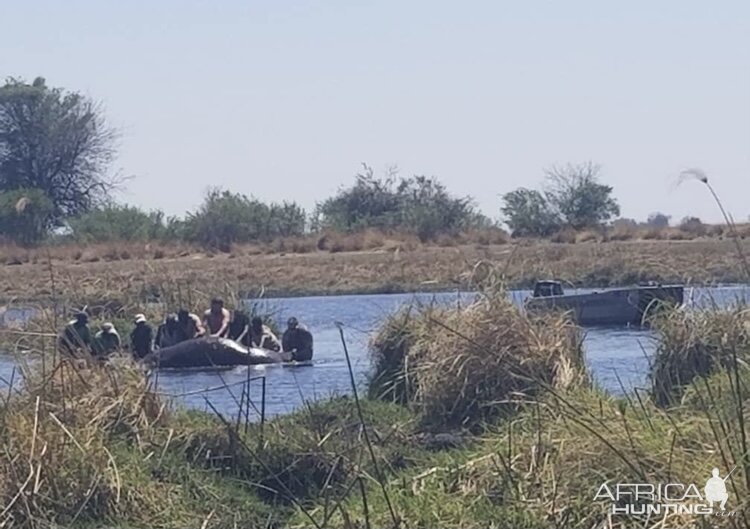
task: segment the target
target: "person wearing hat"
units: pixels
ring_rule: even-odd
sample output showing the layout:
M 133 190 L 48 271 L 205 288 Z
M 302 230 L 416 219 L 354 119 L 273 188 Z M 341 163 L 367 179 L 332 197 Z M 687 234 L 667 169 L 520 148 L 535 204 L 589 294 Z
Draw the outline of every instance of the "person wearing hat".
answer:
M 140 359 L 145 357 L 151 353 L 153 349 L 153 330 L 143 314 L 137 314 L 134 320 L 135 326 L 130 335 L 131 349 L 133 354 L 136 359 Z
M 291 317 L 288 321 L 288 326 L 282 337 L 282 343 L 283 351 L 291 353 L 293 361 L 308 361 L 312 359 L 313 353 L 313 336 L 304 326 L 300 326 L 297 318 Z
M 281 349 L 281 344 L 270 328 L 264 324 L 262 318 L 257 316 L 252 318 L 250 329 L 250 346 L 253 347 L 279 352 Z
M 75 319 L 69 322 L 65 327 L 58 338 L 58 349 L 63 353 L 71 355 L 75 355 L 78 351 L 86 352 L 90 352 L 91 342 L 91 333 L 88 324 L 88 316 L 85 311 L 81 311 L 76 314 Z
M 105 356 L 120 349 L 121 345 L 121 338 L 111 322 L 106 322 L 101 325 L 101 329 L 96 334 L 94 338 L 94 351 L 97 356 Z

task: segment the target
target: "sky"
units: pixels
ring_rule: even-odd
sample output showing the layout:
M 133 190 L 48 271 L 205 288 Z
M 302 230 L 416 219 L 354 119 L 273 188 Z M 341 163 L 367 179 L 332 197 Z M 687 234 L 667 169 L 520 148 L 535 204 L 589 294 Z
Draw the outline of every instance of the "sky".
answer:
M 176 0 L 115 2 L 108 0 L 0 0 L 0 77 L 46 78 L 48 84 L 82 92 L 103 103 L 109 122 L 121 131 L 116 169 L 130 178 L 118 196 L 122 201 L 179 215 L 197 206 L 208 187 L 217 186 L 272 201 L 296 200 L 308 209 L 351 182 L 364 161 L 380 173 L 395 165 L 403 176 L 420 174 L 437 177 L 455 194 L 473 196 L 484 213 L 498 217 L 502 194 L 520 186 L 541 187 L 545 167 L 591 160 L 602 165 L 601 181 L 613 187 L 624 216 L 641 219 L 658 210 L 678 219 L 690 215 L 717 222 L 721 214 L 699 182 L 675 183 L 682 168 L 702 167 L 734 218 L 746 220 L 750 209 L 750 1 L 736 0 L 526 1 L 294 1 Z

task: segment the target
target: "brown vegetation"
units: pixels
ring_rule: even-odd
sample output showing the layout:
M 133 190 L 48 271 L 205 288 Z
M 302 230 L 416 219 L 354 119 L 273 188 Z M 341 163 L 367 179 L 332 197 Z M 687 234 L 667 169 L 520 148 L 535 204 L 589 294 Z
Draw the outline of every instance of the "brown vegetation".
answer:
M 409 404 L 422 418 L 425 424 L 435 428 L 476 427 L 488 420 L 513 412 L 518 404 L 542 394 L 546 388 L 565 390 L 587 381 L 581 338 L 577 327 L 564 316 L 527 317 L 501 289 L 485 292 L 480 300 L 465 308 L 409 307 L 387 319 L 372 340 L 371 347 L 375 369 L 370 385 L 370 395 L 375 398 Z
M 367 237 L 355 239 L 354 251 L 349 251 L 352 238 L 326 240 L 324 247 L 339 251 L 313 249 L 305 253 L 265 253 L 271 250 L 254 246 L 234 246 L 229 253 L 209 253 L 178 245 L 157 247 L 146 244 L 108 245 L 83 248 L 61 247 L 24 252 L 21 259 L 6 248 L 0 250 L 0 260 L 7 264 L 0 267 L 0 298 L 5 302 L 41 302 L 64 299 L 74 305 L 116 303 L 125 308 L 142 306 L 148 301 L 163 301 L 173 304 L 202 302 L 213 294 L 220 294 L 230 299 L 263 291 L 268 295 L 286 295 L 388 292 L 469 288 L 476 261 L 497 262 L 503 269 L 509 287 L 529 287 L 536 279 L 554 277 L 579 286 L 603 286 L 633 283 L 648 280 L 691 283 L 738 282 L 744 280 L 732 241 L 725 239 L 700 239 L 689 241 L 618 241 L 563 244 L 522 240 L 500 245 L 462 244 L 438 247 L 421 245 L 412 240 L 385 239 L 382 247 L 366 250 Z

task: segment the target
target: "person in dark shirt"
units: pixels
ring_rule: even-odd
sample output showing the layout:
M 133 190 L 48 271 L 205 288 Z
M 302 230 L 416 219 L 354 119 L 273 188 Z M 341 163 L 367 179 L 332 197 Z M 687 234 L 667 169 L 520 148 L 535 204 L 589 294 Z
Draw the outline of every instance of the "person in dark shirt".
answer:
M 68 323 L 58 338 L 58 349 L 62 352 L 69 355 L 75 355 L 79 351 L 90 353 L 92 342 L 91 332 L 88 326 L 88 315 L 82 311 L 77 313 L 75 319 Z
M 119 334 L 111 322 L 106 322 L 101 325 L 100 331 L 96 333 L 93 342 L 93 351 L 97 357 L 105 357 L 111 353 L 118 351 L 121 346 L 121 340 Z
M 177 344 L 179 341 L 179 324 L 176 314 L 169 314 L 163 323 L 158 326 L 155 342 L 155 348 L 161 348 L 168 347 Z
M 180 342 L 204 336 L 205 330 L 199 317 L 185 309 L 180 309 L 177 314 L 178 326 L 178 342 Z
M 308 361 L 312 359 L 313 353 L 313 335 L 304 327 L 299 325 L 298 321 L 295 317 L 291 317 L 288 321 L 288 327 L 282 337 L 282 343 L 283 351 L 292 353 L 292 359 L 295 361 Z
M 229 327 L 229 338 L 245 346 L 249 347 L 251 343 L 250 336 L 250 321 L 249 317 L 245 311 L 238 309 L 233 312 L 231 321 Z
M 130 335 L 130 339 L 133 356 L 137 359 L 143 358 L 150 354 L 153 350 L 153 330 L 143 314 L 137 314 L 135 318 L 135 326 Z

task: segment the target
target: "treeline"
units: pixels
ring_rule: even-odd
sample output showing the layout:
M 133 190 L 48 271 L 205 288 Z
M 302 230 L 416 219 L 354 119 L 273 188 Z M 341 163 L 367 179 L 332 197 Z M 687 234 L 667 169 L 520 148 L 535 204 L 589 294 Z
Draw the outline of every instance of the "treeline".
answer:
M 489 220 L 477 211 L 470 198 L 453 196 L 435 179 L 419 176 L 400 178 L 393 172 L 378 179 L 367 166 L 354 184 L 321 203 L 310 214 L 294 202 L 266 203 L 255 198 L 224 190 L 210 190 L 200 207 L 181 218 L 169 217 L 158 211 L 146 211 L 113 202 L 113 191 L 123 182 L 110 170 L 116 150 L 117 131 L 108 125 L 100 105 L 80 93 L 50 87 L 41 76 L 30 83 L 10 77 L 0 89 L 0 237 L 28 247 L 52 239 L 71 239 L 77 241 L 180 240 L 217 247 L 238 243 L 269 240 L 325 230 L 355 232 L 371 228 L 386 231 L 412 232 L 424 241 L 449 233 L 489 224 Z
M 386 233 L 413 234 L 423 243 L 487 228 L 498 228 L 503 222 L 514 237 L 551 237 L 571 231 L 632 228 L 636 221 L 617 219 L 621 212 L 612 187 L 600 182 L 601 168 L 592 162 L 547 169 L 540 189 L 519 188 L 501 196 L 501 219 L 493 220 L 479 212 L 472 197 L 452 195 L 437 179 L 424 176 L 400 177 L 394 169 L 379 178 L 367 165 L 350 186 L 341 188 L 334 196 L 320 202 L 310 213 L 294 202 L 269 203 L 238 193 L 217 189 L 209 190 L 199 208 L 181 217 L 169 217 L 160 211 L 149 211 L 113 202 L 113 192 L 122 182 L 110 171 L 118 132 L 107 125 L 101 106 L 79 93 L 48 87 L 43 77 L 30 83 L 10 78 L 0 89 L 0 238 L 28 247 L 51 241 L 97 242 L 166 240 L 187 242 L 222 249 L 234 243 L 260 242 L 315 233 L 357 233 L 370 230 Z M 680 224 L 697 234 L 702 230 L 700 220 L 688 217 Z M 670 217 L 656 213 L 646 223 L 666 228 Z
M 373 229 L 384 232 L 412 233 L 425 243 L 439 236 L 492 225 L 491 221 L 478 212 L 469 198 L 454 197 L 435 179 L 419 176 L 400 178 L 392 172 L 381 178 L 374 176 L 372 169 L 365 165 L 365 172 L 357 175 L 354 184 L 341 190 L 334 196 L 319 203 L 310 214 L 295 202 L 269 203 L 238 193 L 215 189 L 209 190 L 199 208 L 181 218 L 165 216 L 161 211 L 147 211 L 128 205 L 108 204 L 67 220 L 67 228 L 55 238 L 84 242 L 167 240 L 188 242 L 221 249 L 236 243 L 266 242 L 281 238 L 328 232 L 355 233 Z

